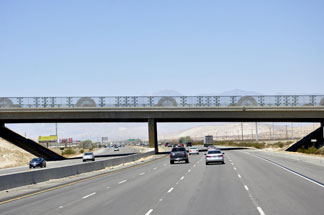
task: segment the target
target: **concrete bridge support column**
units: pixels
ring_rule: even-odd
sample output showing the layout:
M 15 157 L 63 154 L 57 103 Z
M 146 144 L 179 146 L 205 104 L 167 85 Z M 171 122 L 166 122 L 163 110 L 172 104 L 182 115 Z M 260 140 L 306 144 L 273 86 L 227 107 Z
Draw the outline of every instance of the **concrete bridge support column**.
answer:
M 322 138 L 322 143 L 324 146 L 324 122 L 321 122 L 321 128 L 323 133 Z
M 149 119 L 148 122 L 149 141 L 149 145 L 152 149 L 154 146 L 155 150 L 155 154 L 158 154 L 159 150 L 158 152 L 158 147 L 157 130 L 157 124 L 155 119 Z

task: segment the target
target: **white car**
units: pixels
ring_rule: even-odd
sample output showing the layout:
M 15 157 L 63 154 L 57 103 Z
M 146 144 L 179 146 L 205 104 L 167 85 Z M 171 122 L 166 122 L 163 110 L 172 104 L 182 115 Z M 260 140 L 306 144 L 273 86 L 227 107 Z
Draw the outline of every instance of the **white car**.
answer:
M 89 160 L 95 161 L 95 156 L 93 152 L 85 152 L 83 156 L 83 162 L 87 162 L 85 161 Z
M 217 149 L 212 150 L 211 148 L 210 150 L 208 150 L 205 157 L 206 165 L 208 165 L 210 163 L 215 163 L 219 162 L 223 164 L 225 163 L 224 160 L 224 153 L 221 152 L 221 150 Z
M 119 151 L 119 147 L 117 146 L 115 146 L 114 149 L 114 151 Z
M 194 154 L 200 155 L 199 154 L 199 149 L 196 147 L 190 147 L 189 150 L 189 155 Z

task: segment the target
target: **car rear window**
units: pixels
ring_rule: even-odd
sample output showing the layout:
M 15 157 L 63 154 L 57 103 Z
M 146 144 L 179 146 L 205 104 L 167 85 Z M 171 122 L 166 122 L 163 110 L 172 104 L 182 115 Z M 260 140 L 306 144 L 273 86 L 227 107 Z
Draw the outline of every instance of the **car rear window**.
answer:
M 221 154 L 221 151 L 208 151 L 208 154 Z
M 85 155 L 92 155 L 94 153 L 85 153 Z
M 185 148 L 174 148 L 173 147 L 172 152 L 176 152 L 185 151 Z

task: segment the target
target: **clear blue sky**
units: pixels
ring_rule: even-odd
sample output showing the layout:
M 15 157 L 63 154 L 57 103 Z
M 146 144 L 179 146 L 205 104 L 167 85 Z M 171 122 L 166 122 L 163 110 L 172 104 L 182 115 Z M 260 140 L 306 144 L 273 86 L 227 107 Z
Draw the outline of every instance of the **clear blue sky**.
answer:
M 237 88 L 267 94 L 281 93 L 294 94 L 324 93 L 324 0 L 230 0 L 226 1 L 186 0 L 120 0 L 84 1 L 78 0 L 32 1 L 1 0 L 0 5 L 0 96 L 52 96 L 141 95 L 165 89 L 172 89 L 187 95 L 218 93 Z

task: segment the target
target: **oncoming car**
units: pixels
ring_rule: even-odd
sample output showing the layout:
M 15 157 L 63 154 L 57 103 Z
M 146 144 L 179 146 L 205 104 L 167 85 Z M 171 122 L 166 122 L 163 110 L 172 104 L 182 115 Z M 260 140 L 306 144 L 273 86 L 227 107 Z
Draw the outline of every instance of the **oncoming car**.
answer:
M 83 156 L 83 162 L 87 162 L 85 161 L 89 160 L 95 161 L 95 156 L 93 152 L 85 152 Z
M 221 152 L 221 150 L 217 149 L 213 150 L 208 150 L 205 157 L 206 165 L 208 165 L 210 163 L 220 163 L 224 164 L 225 163 L 224 160 L 224 153 Z
M 44 158 L 40 157 L 36 158 L 33 158 L 30 162 L 29 164 L 29 168 L 34 168 L 39 167 L 41 168 L 46 167 L 46 162 Z

